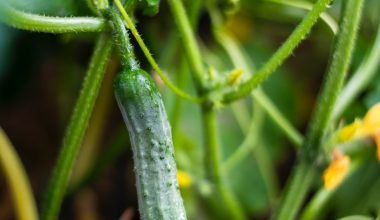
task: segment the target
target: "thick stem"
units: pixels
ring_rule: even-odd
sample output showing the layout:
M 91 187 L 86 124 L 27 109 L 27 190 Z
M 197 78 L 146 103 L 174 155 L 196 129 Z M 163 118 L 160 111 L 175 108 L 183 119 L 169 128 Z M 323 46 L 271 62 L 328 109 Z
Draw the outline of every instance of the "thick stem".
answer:
M 137 70 L 139 67 L 139 65 L 135 58 L 135 56 L 132 44 L 130 43 L 129 36 L 127 29 L 126 29 L 122 19 L 119 14 L 114 11 L 114 9 L 110 9 L 107 14 L 110 18 L 112 22 L 113 26 L 113 33 L 115 41 L 118 46 L 120 54 L 122 66 L 126 69 Z
M 11 26 L 16 28 L 30 31 L 50 33 L 68 33 L 91 32 L 99 32 L 105 29 L 105 20 L 101 18 L 91 17 L 52 17 L 33 14 L 20 11 L 14 8 L 4 1 L 0 1 L 0 20 Z
M 294 219 L 298 212 L 300 208 L 305 196 L 308 192 L 309 188 L 315 177 L 315 169 L 312 164 L 306 161 L 300 161 L 296 166 L 293 173 L 291 177 L 290 176 L 291 181 L 287 183 L 285 192 L 285 196 L 281 204 L 279 211 L 272 219 L 287 220 Z
M 41 220 L 53 220 L 57 218 L 66 189 L 77 154 L 79 150 L 92 112 L 105 71 L 106 65 L 111 54 L 112 42 L 106 35 L 101 35 L 96 44 L 95 50 L 92 56 L 88 70 L 78 99 L 71 117 L 71 119 L 67 128 L 62 147 L 49 185 L 47 189 L 44 201 Z
M 315 162 L 319 153 L 321 145 L 321 141 L 324 136 L 332 117 L 332 113 L 337 97 L 340 92 L 344 80 L 351 60 L 361 16 L 363 0 L 348 0 L 345 5 L 340 25 L 340 29 L 336 41 L 335 49 L 331 58 L 331 64 L 327 73 L 326 79 L 319 97 L 316 110 L 313 115 L 308 130 L 306 138 L 300 151 L 300 158 L 287 185 L 287 189 L 280 205 L 279 211 L 273 219 L 286 220 L 294 219 L 305 197 L 312 182 L 315 171 L 316 173 Z
M 214 109 L 208 105 L 204 104 L 202 109 L 203 129 L 205 144 L 206 148 L 206 163 L 208 179 L 209 177 L 215 185 L 217 190 L 228 210 L 228 214 L 230 214 L 232 219 L 240 220 L 245 219 L 245 216 L 232 192 L 230 190 L 226 185 L 226 184 L 223 180 L 221 165 L 220 152 L 220 147 L 218 141 L 218 135 L 216 121 L 216 114 Z
M 379 24 L 375 41 L 370 51 L 364 59 L 359 67 L 355 72 L 347 84 L 346 84 L 341 93 L 334 108 L 333 117 L 334 120 L 338 119 L 341 115 L 347 108 L 359 95 L 366 87 L 376 75 L 378 68 L 380 64 L 379 59 L 380 61 L 380 22 Z

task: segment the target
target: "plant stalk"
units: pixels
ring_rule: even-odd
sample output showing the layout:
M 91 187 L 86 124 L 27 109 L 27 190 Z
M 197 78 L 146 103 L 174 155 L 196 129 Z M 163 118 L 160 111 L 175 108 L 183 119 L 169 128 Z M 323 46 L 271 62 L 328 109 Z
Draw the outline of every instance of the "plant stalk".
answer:
M 87 127 L 89 119 L 91 115 L 105 71 L 108 60 L 112 50 L 112 40 L 106 35 L 101 35 L 98 39 L 90 63 L 80 94 L 70 119 L 56 165 L 45 195 L 43 206 L 41 220 L 52 220 L 57 219 L 71 173 Z
M 24 12 L 14 8 L 3 0 L 0 3 L 0 20 L 11 26 L 19 29 L 37 32 L 52 33 L 56 34 L 61 33 L 69 33 L 92 32 L 99 32 L 103 31 L 106 27 L 104 19 L 95 17 L 52 17 L 40 15 Z
M 289 57 L 302 40 L 304 40 L 320 16 L 325 10 L 332 1 L 333 0 L 318 0 L 313 7 L 313 8 L 297 27 L 293 32 L 283 44 L 265 64 L 254 74 L 246 81 L 239 85 L 239 87 L 228 92 L 223 95 L 222 103 L 227 103 L 231 102 L 247 95 L 255 88 L 259 85 L 265 80 L 283 63 L 285 59 Z
M 223 200 L 224 204 L 225 204 L 229 214 L 231 215 L 231 219 L 241 220 L 245 219 L 245 216 L 232 192 L 230 190 L 226 185 L 225 181 L 223 180 L 223 176 L 221 166 L 220 152 L 220 148 L 218 140 L 218 135 L 216 121 L 216 114 L 214 108 L 205 104 L 204 103 L 202 110 L 203 130 L 206 149 L 206 162 L 207 172 L 208 178 L 212 180 L 216 187 L 217 191 Z
M 291 177 L 287 184 L 286 190 L 278 212 L 273 217 L 273 219 L 282 220 L 289 220 L 295 218 L 314 178 L 316 171 L 316 161 L 319 154 L 322 140 L 327 130 L 329 124 L 332 118 L 332 113 L 338 96 L 341 90 L 353 53 L 362 11 L 363 0 L 348 0 L 344 6 L 338 35 L 336 40 L 335 49 L 332 55 L 330 65 L 327 74 L 326 79 L 321 91 L 316 105 L 316 109 L 312 117 L 305 140 L 299 154 L 299 159 Z

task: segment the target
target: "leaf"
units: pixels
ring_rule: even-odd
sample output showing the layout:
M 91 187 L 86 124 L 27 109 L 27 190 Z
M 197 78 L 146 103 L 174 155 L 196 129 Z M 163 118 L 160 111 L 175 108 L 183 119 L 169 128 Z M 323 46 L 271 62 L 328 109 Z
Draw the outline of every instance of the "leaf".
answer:
M 340 220 L 372 220 L 373 218 L 367 216 L 361 215 L 352 215 L 354 216 L 349 216 L 337 219 Z

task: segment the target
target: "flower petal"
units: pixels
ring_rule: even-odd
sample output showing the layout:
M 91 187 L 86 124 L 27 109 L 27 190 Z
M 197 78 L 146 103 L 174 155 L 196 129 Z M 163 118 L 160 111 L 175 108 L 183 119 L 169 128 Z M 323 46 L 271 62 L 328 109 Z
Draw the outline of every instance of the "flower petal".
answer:
M 362 129 L 361 130 L 363 122 L 359 119 L 355 119 L 355 121 L 348 125 L 347 125 L 340 130 L 338 134 L 339 143 L 340 142 L 345 142 L 350 141 L 360 134 Z
M 331 190 L 338 186 L 344 179 L 347 173 L 350 163 L 350 158 L 347 156 L 343 155 L 340 153 L 334 155 L 335 157 L 334 159 L 325 171 L 323 175 L 324 185 L 326 189 Z
M 371 107 L 365 116 L 363 120 L 363 126 L 367 133 L 371 133 L 372 134 L 380 132 L 380 103 L 377 104 Z

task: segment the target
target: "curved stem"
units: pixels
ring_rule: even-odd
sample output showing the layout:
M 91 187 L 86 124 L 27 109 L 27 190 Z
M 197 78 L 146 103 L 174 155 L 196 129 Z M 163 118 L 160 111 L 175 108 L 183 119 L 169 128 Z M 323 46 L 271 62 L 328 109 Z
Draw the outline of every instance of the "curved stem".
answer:
M 274 219 L 283 220 L 287 220 L 294 219 L 305 197 L 312 182 L 313 178 L 312 174 L 316 172 L 315 162 L 320 150 L 321 145 L 321 141 L 324 136 L 332 117 L 332 112 L 347 72 L 352 56 L 362 11 L 363 0 L 348 0 L 345 5 L 338 35 L 336 41 L 335 49 L 331 58 L 332 59 L 327 74 L 326 79 L 316 105 L 317 106 L 310 122 L 306 138 L 300 151 L 300 157 L 296 168 L 287 184 L 287 189 L 280 205 L 279 211 L 274 217 Z
M 309 13 L 297 27 L 284 43 L 274 54 L 263 67 L 262 67 L 246 81 L 244 83 L 240 84 L 238 88 L 228 92 L 223 96 L 222 102 L 226 103 L 231 102 L 244 96 L 247 95 L 255 88 L 272 74 L 284 61 L 293 51 L 302 40 L 306 38 L 311 29 L 318 19 L 320 15 L 327 7 L 333 0 L 319 0 L 315 4 L 313 8 Z
M 222 165 L 222 170 L 226 172 L 230 172 L 245 156 L 249 155 L 249 151 L 250 153 L 258 143 L 259 133 L 259 131 L 262 125 L 264 117 L 262 110 L 256 107 L 250 122 L 249 129 L 245 132 L 244 132 L 246 136 L 240 146 L 234 151 L 232 155 L 227 158 Z
M 183 5 L 182 1 L 176 0 L 169 0 L 168 2 L 178 27 L 179 32 L 180 32 L 185 53 L 189 64 L 193 70 L 194 73 L 193 76 L 195 84 L 198 90 L 198 92 L 206 88 L 206 84 L 205 86 L 204 81 L 203 73 L 204 75 L 202 59 L 199 47 L 198 47 L 195 36 L 186 12 Z
M 359 67 L 355 72 L 349 81 L 345 86 L 342 91 L 338 99 L 333 112 L 333 120 L 338 119 L 347 107 L 357 98 L 360 93 L 371 81 L 376 75 L 380 62 L 379 63 L 380 57 L 380 22 L 379 24 L 375 41 L 370 51 L 364 59 Z
M 176 94 L 188 100 L 196 103 L 200 103 L 204 101 L 204 98 L 193 97 L 180 89 L 174 85 L 171 81 L 163 72 L 160 68 L 142 39 L 131 19 L 126 12 L 123 7 L 119 0 L 114 0 L 115 3 L 119 11 L 123 17 L 128 26 L 128 27 L 131 31 L 132 34 L 135 38 L 140 47 L 148 61 L 163 81 L 168 87 L 170 89 Z
M 243 133 L 247 133 L 249 129 L 250 125 L 250 115 L 249 111 L 246 107 L 245 102 L 245 100 L 241 100 L 236 102 L 235 102 L 230 105 L 232 111 L 236 120 L 238 125 L 239 125 L 240 129 Z
M 14 206 L 16 210 L 16 214 L 19 220 L 38 220 L 38 215 L 36 205 L 33 196 L 32 190 L 25 171 L 23 167 L 22 163 L 17 155 L 17 153 L 1 127 L 0 128 L 0 167 L 1 167 L 9 186 L 13 200 Z
M 66 132 L 62 147 L 59 155 L 57 163 L 52 176 L 51 181 L 47 189 L 42 212 L 41 220 L 53 220 L 57 218 L 59 211 L 66 189 L 77 154 L 80 148 L 85 131 L 94 106 L 103 77 L 107 62 L 111 54 L 112 42 L 106 35 L 101 35 L 96 44 L 95 50 L 92 56 L 88 70 L 83 85 L 68 126 Z
M 293 127 L 292 125 L 273 103 L 266 95 L 261 89 L 256 89 L 252 94 L 257 104 L 261 105 L 266 112 L 277 126 L 281 129 L 291 142 L 296 148 L 300 148 L 302 144 L 303 138 L 303 137 L 298 130 Z
M 91 32 L 98 32 L 103 31 L 106 27 L 104 19 L 95 17 L 52 17 L 33 14 L 20 11 L 14 8 L 7 3 L 1 0 L 0 5 L 0 20 L 11 26 L 16 28 L 30 31 L 50 33 L 68 33 Z
M 257 89 L 252 92 L 252 95 L 257 104 L 261 105 L 266 112 L 275 123 L 285 134 L 289 139 L 296 147 L 300 147 L 302 143 L 303 138 L 299 131 L 292 126 L 292 125 L 273 103 L 261 89 Z M 214 35 L 216 39 L 225 50 L 232 61 L 235 67 L 239 67 L 243 68 L 244 72 L 247 73 L 251 70 L 245 57 L 243 51 L 238 43 L 231 37 L 221 31 L 221 28 L 217 27 L 214 27 Z
M 285 5 L 297 8 L 308 10 L 312 10 L 313 6 L 310 2 L 304 1 L 299 1 L 295 0 L 291 1 L 281 0 L 265 0 L 268 2 Z M 324 12 L 320 14 L 320 18 L 324 21 L 333 33 L 336 34 L 338 31 L 338 25 L 334 18 L 329 14 L 326 12 Z

